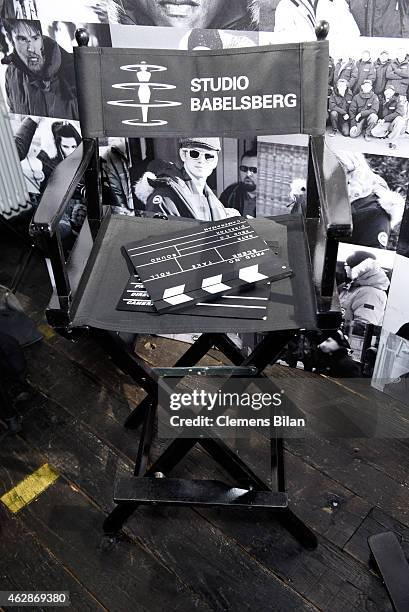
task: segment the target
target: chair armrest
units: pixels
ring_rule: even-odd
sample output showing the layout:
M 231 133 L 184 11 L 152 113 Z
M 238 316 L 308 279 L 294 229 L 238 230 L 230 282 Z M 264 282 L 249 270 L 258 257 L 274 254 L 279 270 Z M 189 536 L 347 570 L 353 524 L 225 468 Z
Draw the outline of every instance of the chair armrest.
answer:
M 43 194 L 30 226 L 30 235 L 34 237 L 39 237 L 45 234 L 49 237 L 53 236 L 64 213 L 65 209 L 81 179 L 86 171 L 95 151 L 95 142 L 90 139 L 85 139 L 77 148 L 73 153 L 66 158 L 55 168 L 50 177 L 46 188 Z
M 352 232 L 352 214 L 347 189 L 347 182 L 345 173 L 338 159 L 326 144 L 323 137 L 311 137 L 311 148 L 312 158 L 320 203 L 321 217 L 323 223 L 326 229 L 327 237 L 338 241 L 351 236 Z

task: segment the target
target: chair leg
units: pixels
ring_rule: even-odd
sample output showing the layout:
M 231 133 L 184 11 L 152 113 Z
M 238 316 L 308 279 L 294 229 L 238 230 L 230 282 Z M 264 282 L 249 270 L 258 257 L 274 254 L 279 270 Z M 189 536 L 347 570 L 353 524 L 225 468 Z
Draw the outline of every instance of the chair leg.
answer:
M 275 512 L 275 516 L 282 526 L 306 549 L 311 550 L 317 548 L 318 544 L 317 537 L 311 529 L 293 513 L 291 509 L 287 508 L 287 509 Z
M 150 467 L 145 473 L 144 477 L 152 477 L 157 473 L 161 473 L 165 475 L 171 471 L 197 443 L 197 439 L 184 439 L 178 438 L 172 442 L 162 454 Z M 114 508 L 105 520 L 103 524 L 103 530 L 106 535 L 113 535 L 119 532 L 125 523 L 132 515 L 138 507 L 138 503 L 128 502 L 121 502 Z
M 253 487 L 258 490 L 269 490 L 269 487 L 260 479 L 257 476 L 223 440 L 211 438 L 203 438 L 198 440 L 199 444 L 209 453 L 216 462 L 220 465 L 240 484 L 245 488 Z
M 209 334 L 202 334 L 198 340 L 193 344 L 189 348 L 179 359 L 174 365 L 173 367 L 186 367 L 195 365 L 213 346 L 213 337 Z M 144 422 L 151 399 L 150 401 L 149 395 L 140 402 L 127 418 L 124 425 L 128 429 L 137 429 Z

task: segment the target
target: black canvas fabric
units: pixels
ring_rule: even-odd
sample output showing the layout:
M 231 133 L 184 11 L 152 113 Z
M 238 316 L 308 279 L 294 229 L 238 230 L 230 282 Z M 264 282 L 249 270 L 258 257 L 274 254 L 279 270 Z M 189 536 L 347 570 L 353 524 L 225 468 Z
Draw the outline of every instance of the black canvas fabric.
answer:
M 157 314 L 141 312 L 116 311 L 117 303 L 129 278 L 129 271 L 121 250 L 122 246 L 132 241 L 163 233 L 185 229 L 187 223 L 197 227 L 200 222 L 184 219 L 163 220 L 114 216 L 105 220 L 94 246 L 74 301 L 71 314 L 72 327 L 89 326 L 119 332 L 157 334 L 174 333 L 238 333 L 272 331 L 303 328 L 316 329 L 316 308 L 314 292 L 311 281 L 312 276 L 302 217 L 298 215 L 287 215 L 273 219 L 256 219 L 249 221 L 260 236 L 267 241 L 280 242 L 284 258 L 288 260 L 294 273 L 292 278 L 283 279 L 273 283 L 266 321 L 192 316 L 176 314 Z
M 75 47 L 74 51 L 82 136 L 87 137 L 118 136 L 135 137 L 164 137 L 188 135 L 195 136 L 238 136 L 248 134 L 279 134 L 302 133 L 319 136 L 325 132 L 329 52 L 327 41 L 232 49 L 197 51 L 106 48 L 100 47 Z M 216 97 L 223 101 L 222 107 L 214 108 Z M 200 106 L 205 100 L 210 100 L 211 109 Z M 266 95 L 260 107 L 256 99 Z M 194 99 L 199 101 L 200 110 L 195 108 Z M 143 120 L 142 106 L 148 115 Z M 275 96 L 282 96 L 282 103 Z

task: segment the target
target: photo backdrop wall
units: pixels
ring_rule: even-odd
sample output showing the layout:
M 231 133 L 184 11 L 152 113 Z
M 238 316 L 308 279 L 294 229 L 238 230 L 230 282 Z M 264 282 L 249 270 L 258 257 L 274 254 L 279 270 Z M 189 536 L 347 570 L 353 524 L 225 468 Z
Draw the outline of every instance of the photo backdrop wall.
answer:
M 194 3 L 168 4 L 152 0 L 31 0 L 0 0 L 0 85 L 10 112 L 12 125 L 31 201 L 24 209 L 36 206 L 54 167 L 67 156 L 80 141 L 72 56 L 75 29 L 80 26 L 89 29 L 91 45 L 176 49 L 227 48 L 314 39 L 317 20 L 326 19 L 330 25 L 330 54 L 328 94 L 327 141 L 342 161 L 347 172 L 355 221 L 370 215 L 373 221 L 353 236 L 352 244 L 361 247 L 399 252 L 400 270 L 404 268 L 409 251 L 409 213 L 403 214 L 408 185 L 409 131 L 409 23 L 407 2 L 392 0 L 341 0 L 294 3 L 288 0 L 198 0 Z M 227 193 L 224 201 L 251 212 L 257 194 L 255 213 L 260 216 L 302 211 L 305 198 L 306 161 L 306 140 L 300 137 L 261 138 L 258 143 L 250 133 L 244 140 L 224 139 L 218 164 L 206 181 L 218 199 Z M 101 156 L 105 173 L 112 186 L 114 211 L 126 214 L 144 211 L 143 178 L 150 163 L 160 161 L 181 164 L 176 141 L 146 138 L 135 141 L 107 139 L 101 141 Z M 68 243 L 74 241 L 86 211 L 83 192 L 79 189 L 64 220 Z M 404 305 L 395 306 L 399 293 L 393 278 L 386 312 L 401 312 L 400 323 L 407 315 Z M 396 323 L 387 332 L 396 333 Z

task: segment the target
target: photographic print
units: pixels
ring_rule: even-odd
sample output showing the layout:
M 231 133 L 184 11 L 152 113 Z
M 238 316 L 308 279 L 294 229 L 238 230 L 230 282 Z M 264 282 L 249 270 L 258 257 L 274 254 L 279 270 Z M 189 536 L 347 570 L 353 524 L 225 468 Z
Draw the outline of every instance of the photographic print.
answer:
M 324 19 L 330 23 L 330 36 L 332 31 L 334 36 L 343 36 L 348 31 L 348 38 L 359 36 L 403 38 L 409 37 L 409 7 L 405 0 L 344 0 L 301 0 L 295 2 L 289 0 L 259 0 L 260 24 L 260 30 L 269 30 L 275 34 L 287 37 L 287 41 L 292 40 L 298 35 L 304 39 L 315 39 L 314 29 L 318 21 Z
M 361 362 L 365 361 L 365 352 L 375 341 L 379 334 L 384 318 L 393 267 L 395 259 L 395 252 L 368 247 L 363 247 L 359 244 L 340 243 L 338 251 L 337 266 L 337 282 L 340 302 L 343 313 L 343 329 L 348 338 L 355 359 Z M 368 342 L 368 334 L 370 330 L 371 336 Z
M 142 25 L 166 27 L 210 29 L 208 28 L 246 30 L 256 30 L 259 26 L 259 13 L 258 0 L 236 0 L 230 3 L 223 0 L 212 0 L 174 1 L 164 2 L 160 0 L 107 0 L 108 19 L 112 23 L 131 25 Z
M 374 372 L 372 380 L 372 386 L 377 389 L 384 392 L 386 395 L 403 403 L 409 406 L 409 317 L 408 321 L 399 328 L 396 333 L 388 332 L 385 328 L 382 332 L 377 352 Z
M 330 41 L 330 65 L 327 133 L 334 141 L 336 148 L 406 157 L 409 157 L 409 108 L 408 104 L 409 66 L 408 50 L 400 39 L 368 38 L 361 38 L 357 41 L 348 41 L 348 48 L 342 40 Z
M 37 7 L 38 5 L 37 0 L 0 0 L 0 18 L 13 19 L 27 19 L 34 20 L 38 19 L 38 11 Z
M 307 139 L 300 137 L 280 137 L 262 138 L 258 137 L 258 156 L 257 163 L 258 167 L 257 198 L 257 216 L 268 216 L 304 212 L 306 203 L 306 187 L 308 163 Z
M 239 215 L 253 217 L 256 213 L 257 148 L 255 140 L 246 140 L 192 137 L 181 139 L 153 139 L 149 148 L 144 151 L 137 149 L 132 161 L 132 174 L 133 192 L 136 209 L 152 214 L 161 214 L 194 218 L 207 221 L 217 220 Z
M 63 21 L 70 22 L 75 18 L 78 22 L 87 23 L 107 23 L 108 19 L 107 8 L 107 0 L 70 0 L 68 3 L 63 0 L 35 0 L 39 20 L 58 21 Z
M 351 204 L 353 225 L 353 232 L 350 241 L 356 244 L 378 248 L 396 250 L 408 190 L 409 178 L 409 160 L 405 158 L 392 158 L 387 156 L 367 155 L 345 151 L 335 151 L 346 173 L 348 188 L 348 193 Z
M 202 49 L 218 49 L 255 46 L 259 45 L 259 33 L 255 31 L 234 31 L 222 29 L 180 28 L 141 26 L 134 27 L 117 24 L 110 24 L 112 47 L 139 48 L 155 48 L 197 50 Z
M 68 52 L 52 38 L 43 33 L 40 21 L 18 20 L 0 20 L 0 29 L 2 37 L 0 75 L 0 83 L 3 90 L 5 100 L 10 113 L 28 115 L 69 119 L 78 119 L 78 108 L 73 59 L 72 53 Z
M 73 47 L 77 46 L 75 35 L 75 31 L 79 28 L 85 28 L 89 35 L 89 41 L 88 46 L 97 47 L 112 47 L 110 29 L 108 24 L 83 22 L 77 21 L 75 23 L 71 21 L 58 21 L 43 19 L 41 21 L 42 30 L 47 36 L 51 38 L 63 49 L 69 53 L 73 53 Z
M 397 254 L 404 256 L 409 259 L 409 199 L 407 199 L 404 213 L 400 227 L 399 237 L 398 241 L 397 250 Z

